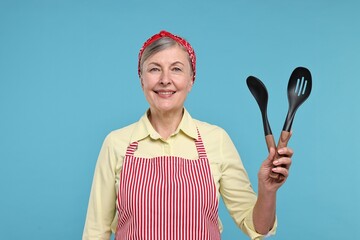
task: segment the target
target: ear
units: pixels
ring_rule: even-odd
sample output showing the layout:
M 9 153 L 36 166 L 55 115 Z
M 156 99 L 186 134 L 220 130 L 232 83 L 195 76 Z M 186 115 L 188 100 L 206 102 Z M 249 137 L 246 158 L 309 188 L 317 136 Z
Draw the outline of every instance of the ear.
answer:
M 142 90 L 144 90 L 143 78 L 142 77 L 140 73 L 140 81 Z

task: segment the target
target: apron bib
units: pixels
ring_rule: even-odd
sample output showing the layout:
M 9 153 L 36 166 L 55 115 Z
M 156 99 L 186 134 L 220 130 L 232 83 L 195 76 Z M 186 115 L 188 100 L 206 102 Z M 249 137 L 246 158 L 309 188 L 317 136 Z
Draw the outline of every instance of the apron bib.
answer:
M 137 149 L 139 142 L 133 142 L 128 146 L 120 175 L 120 180 L 117 200 L 118 222 L 115 240 L 132 240 L 136 239 L 143 240 L 220 240 L 220 235 L 218 221 L 218 202 L 216 194 L 216 187 L 210 170 L 210 166 L 202 140 L 198 132 L 198 138 L 195 142 L 199 156 L 198 160 L 193 160 L 170 156 L 162 156 L 151 158 L 134 157 L 134 153 Z

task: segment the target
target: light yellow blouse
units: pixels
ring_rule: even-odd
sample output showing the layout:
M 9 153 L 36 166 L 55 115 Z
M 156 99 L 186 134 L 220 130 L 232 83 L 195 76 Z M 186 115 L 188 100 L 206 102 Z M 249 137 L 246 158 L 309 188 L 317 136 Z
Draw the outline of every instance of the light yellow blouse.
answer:
M 221 196 L 229 212 L 236 223 L 251 239 L 261 239 L 265 237 L 255 232 L 252 219 L 252 211 L 257 198 L 252 188 L 247 174 L 235 147 L 227 133 L 220 127 L 193 119 L 185 109 L 183 118 L 177 130 L 166 140 L 161 138 L 151 125 L 146 114 L 137 122 L 123 128 L 111 132 L 105 139 L 99 155 L 94 175 L 83 236 L 83 240 L 106 240 L 110 239 L 111 232 L 115 232 L 117 224 L 116 197 L 119 185 L 119 176 L 126 150 L 129 144 L 135 141 L 139 141 L 138 148 L 134 156 L 149 158 L 164 155 L 178 156 L 189 159 L 199 159 L 194 140 L 197 138 L 197 129 L 199 129 L 210 164 L 211 171 L 216 185 L 218 198 Z M 275 233 L 276 223 L 268 235 Z M 219 219 L 220 231 L 222 231 L 222 225 Z

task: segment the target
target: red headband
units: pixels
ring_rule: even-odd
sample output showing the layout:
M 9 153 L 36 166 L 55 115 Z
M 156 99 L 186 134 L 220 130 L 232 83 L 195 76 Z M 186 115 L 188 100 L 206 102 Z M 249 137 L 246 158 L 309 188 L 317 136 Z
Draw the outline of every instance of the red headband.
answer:
M 163 30 L 159 33 L 154 35 L 151 37 L 145 42 L 140 50 L 138 58 L 138 71 L 139 77 L 141 72 L 140 69 L 140 61 L 143 53 L 146 48 L 151 44 L 157 40 L 164 37 L 168 37 L 172 39 L 184 47 L 188 53 L 190 58 L 193 72 L 193 81 L 195 80 L 196 70 L 196 56 L 194 50 L 190 44 L 189 42 L 188 42 L 184 39 L 169 32 Z

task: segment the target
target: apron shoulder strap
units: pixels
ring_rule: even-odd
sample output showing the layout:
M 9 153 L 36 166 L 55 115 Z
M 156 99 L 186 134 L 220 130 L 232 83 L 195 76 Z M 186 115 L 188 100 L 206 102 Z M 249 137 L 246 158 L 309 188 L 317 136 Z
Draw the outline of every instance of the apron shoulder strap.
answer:
M 137 150 L 138 145 L 138 141 L 136 141 L 132 143 L 127 147 L 126 154 L 126 156 L 133 156 L 135 151 Z
M 199 130 L 197 128 L 198 137 L 195 141 L 196 146 L 199 156 L 199 158 L 207 158 L 206 150 L 205 149 L 202 138 L 201 137 Z

